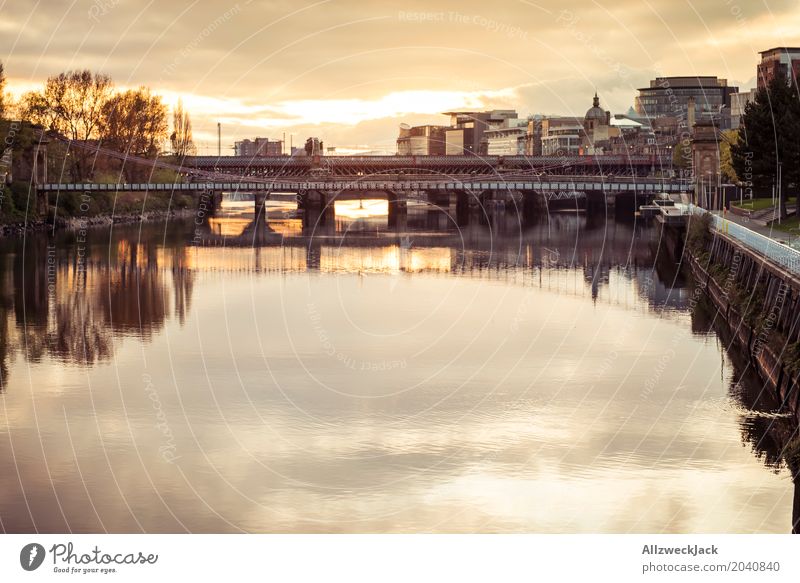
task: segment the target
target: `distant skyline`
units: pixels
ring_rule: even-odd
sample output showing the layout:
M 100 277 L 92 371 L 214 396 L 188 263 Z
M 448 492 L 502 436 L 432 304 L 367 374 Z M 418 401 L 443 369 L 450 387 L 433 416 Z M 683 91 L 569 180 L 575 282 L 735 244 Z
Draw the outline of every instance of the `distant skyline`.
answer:
M 0 54 L 13 95 L 39 87 L 48 76 L 68 69 L 87 68 L 111 75 L 118 87 L 149 86 L 172 105 L 180 95 L 191 114 L 199 147 L 216 149 L 216 123 L 222 122 L 225 154 L 237 139 L 260 136 L 278 139 L 293 134 L 296 146 L 312 135 L 321 137 L 327 146 L 378 148 L 393 152 L 398 123 L 447 123 L 441 112 L 453 109 L 515 108 L 522 116 L 535 113 L 583 115 L 596 89 L 605 108 L 620 114 L 632 106 L 637 89 L 659 75 L 716 75 L 745 90 L 755 85 L 756 52 L 777 46 L 800 44 L 800 5 L 792 0 L 761 2 L 726 0 L 617 0 L 609 2 L 562 0 L 479 2 L 425 2 L 418 0 L 367 3 L 345 0 L 306 2 L 243 0 L 229 5 L 205 1 L 139 3 L 128 0 L 78 0 L 68 5 L 56 0 L 12 4 L 6 0 L 0 9 Z

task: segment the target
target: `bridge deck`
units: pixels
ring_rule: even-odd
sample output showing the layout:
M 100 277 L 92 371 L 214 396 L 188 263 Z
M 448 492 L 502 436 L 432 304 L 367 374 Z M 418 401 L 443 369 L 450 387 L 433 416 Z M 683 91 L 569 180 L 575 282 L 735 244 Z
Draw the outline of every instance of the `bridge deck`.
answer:
M 357 180 L 282 180 L 251 182 L 244 179 L 240 181 L 172 183 L 134 183 L 114 184 L 92 183 L 49 183 L 38 186 L 45 191 L 228 191 L 250 192 L 255 191 L 299 191 L 312 190 L 335 191 L 363 191 L 367 190 L 380 191 L 534 191 L 599 191 L 608 193 L 659 192 L 677 193 L 690 191 L 690 185 L 684 181 L 672 179 L 646 178 L 598 178 L 593 180 L 578 176 L 574 180 L 545 178 L 534 180 L 509 178 L 507 179 L 475 180 Z

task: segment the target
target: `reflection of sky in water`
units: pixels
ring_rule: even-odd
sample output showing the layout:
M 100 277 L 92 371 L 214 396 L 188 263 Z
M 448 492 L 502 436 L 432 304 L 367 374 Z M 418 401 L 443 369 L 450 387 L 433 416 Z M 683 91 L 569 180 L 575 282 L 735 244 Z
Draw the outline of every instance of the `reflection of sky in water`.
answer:
M 543 250 L 535 233 L 526 241 L 496 242 L 491 251 L 458 246 L 322 244 L 318 257 L 309 261 L 303 245 L 278 244 L 262 248 L 188 248 L 164 241 L 164 232 L 124 235 L 113 241 L 98 234 L 86 278 L 77 277 L 68 260 L 69 243 L 61 241 L 54 294 L 28 295 L 24 314 L 16 308 L 22 298 L 5 297 L 3 348 L 6 356 L 0 425 L 2 456 L 0 514 L 5 530 L 54 530 L 173 531 L 545 531 L 787 532 L 791 518 L 792 485 L 785 472 L 770 472 L 743 441 L 741 412 L 728 397 L 734 371 L 712 335 L 693 333 L 689 314 L 681 307 L 658 308 L 663 292 L 650 259 L 625 272 L 602 264 L 568 232 Z M 23 272 L 28 283 L 37 279 L 9 249 L 1 261 L 8 291 Z M 629 227 L 606 232 L 607 248 L 648 248 L 642 233 L 635 240 Z M 541 262 L 559 248 L 561 260 L 572 250 L 572 267 Z M 47 257 L 29 241 L 31 257 Z

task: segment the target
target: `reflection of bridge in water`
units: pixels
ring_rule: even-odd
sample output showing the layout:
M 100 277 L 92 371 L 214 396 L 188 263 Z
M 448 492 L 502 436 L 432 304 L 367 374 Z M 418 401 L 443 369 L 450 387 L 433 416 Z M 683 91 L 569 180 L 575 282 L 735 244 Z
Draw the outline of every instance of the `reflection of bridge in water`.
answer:
M 424 212 L 414 220 L 412 212 L 405 229 L 398 230 L 385 223 L 368 232 L 353 230 L 351 226 L 328 222 L 324 229 L 317 226 L 302 227 L 300 219 L 293 219 L 295 227 L 285 234 L 283 218 L 265 223 L 251 219 L 240 233 L 231 233 L 223 227 L 226 219 L 212 219 L 206 230 L 196 231 L 192 242 L 198 269 L 209 268 L 220 271 L 291 272 L 320 271 L 366 275 L 428 273 L 507 281 L 562 293 L 607 301 L 599 292 L 615 277 L 636 279 L 636 293 L 648 297 L 649 305 L 676 308 L 686 304 L 685 283 L 672 259 L 665 252 L 658 253 L 659 231 L 643 223 L 621 222 L 571 213 L 558 213 L 532 223 L 502 212 L 487 214 L 484 221 L 457 228 L 446 214 Z M 609 299 L 613 303 L 633 305 L 632 296 Z M 629 287 L 613 286 L 628 293 Z M 224 254 L 215 252 L 224 247 Z
M 191 307 L 197 278 L 277 273 L 335 273 L 347 276 L 407 276 L 458 277 L 503 282 L 624 307 L 648 309 L 635 299 L 644 297 L 651 309 L 673 311 L 686 305 L 686 289 L 672 287 L 674 265 L 653 259 L 659 233 L 645 226 L 611 221 L 596 224 L 578 215 L 552 215 L 548 222 L 519 227 L 507 214 L 499 213 L 492 225 L 473 224 L 461 230 L 361 233 L 333 232 L 320 236 L 302 235 L 277 237 L 258 247 L 190 245 L 193 221 L 173 221 L 167 230 L 155 224 L 115 228 L 111 239 L 106 231 L 89 232 L 78 262 L 75 239 L 67 232 L 59 233 L 52 247 L 45 236 L 26 239 L 24 254 L 18 241 L 5 241 L 4 248 L 14 262 L 0 266 L 0 278 L 5 282 L 0 322 L 0 373 L 5 378 L 9 355 L 21 349 L 27 358 L 38 359 L 46 355 L 68 362 L 87 364 L 112 358 L 115 334 L 151 339 L 171 318 L 183 323 Z

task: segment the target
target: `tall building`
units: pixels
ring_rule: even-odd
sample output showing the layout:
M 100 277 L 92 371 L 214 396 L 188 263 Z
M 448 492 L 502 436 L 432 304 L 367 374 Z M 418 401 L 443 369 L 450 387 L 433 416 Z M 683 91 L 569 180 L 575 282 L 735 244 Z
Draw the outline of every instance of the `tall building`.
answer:
M 724 108 L 731 105 L 731 94 L 738 92 L 738 87 L 728 85 L 726 80 L 711 76 L 688 77 L 662 77 L 651 80 L 649 87 L 639 89 L 639 95 L 635 101 L 636 111 L 640 116 L 652 119 L 663 117 L 685 117 L 688 112 L 690 99 L 694 99 L 697 120 L 704 118 L 718 120 Z
M 761 60 L 757 67 L 757 88 L 766 87 L 775 76 L 779 74 L 785 76 L 790 83 L 795 83 L 800 74 L 800 48 L 788 47 L 778 47 L 760 52 Z
M 509 120 L 518 118 L 517 112 L 513 110 L 492 110 L 483 112 L 472 112 L 462 111 L 446 112 L 445 115 L 450 115 L 451 119 L 450 127 L 445 130 L 446 154 L 451 155 L 459 155 L 470 154 L 485 155 L 488 151 L 488 141 L 484 135 L 487 130 L 500 128 Z
M 266 138 L 257 137 L 253 140 L 247 139 L 235 142 L 234 147 L 236 156 L 255 157 L 282 156 L 283 152 L 283 142 L 279 140 L 270 140 Z
M 400 131 L 397 141 L 397 155 L 445 155 L 445 126 L 427 125 L 410 127 L 406 124 L 400 124 Z

